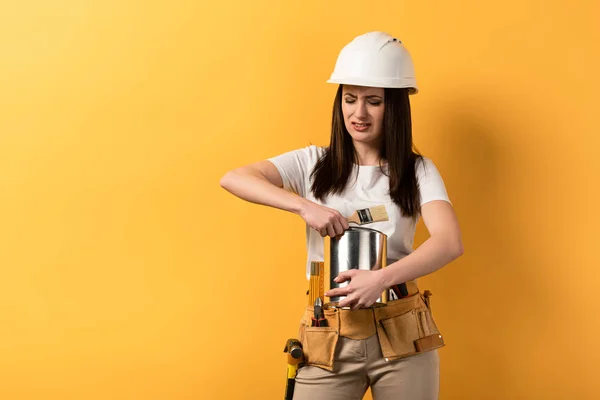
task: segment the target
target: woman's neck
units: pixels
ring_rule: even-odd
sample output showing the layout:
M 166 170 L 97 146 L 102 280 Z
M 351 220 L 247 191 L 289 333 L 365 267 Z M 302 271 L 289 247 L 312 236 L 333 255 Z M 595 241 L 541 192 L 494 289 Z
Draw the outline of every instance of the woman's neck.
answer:
M 379 166 L 381 159 L 379 147 L 374 146 L 370 144 L 358 142 L 354 142 L 354 146 L 356 154 L 358 158 L 358 162 L 360 166 Z

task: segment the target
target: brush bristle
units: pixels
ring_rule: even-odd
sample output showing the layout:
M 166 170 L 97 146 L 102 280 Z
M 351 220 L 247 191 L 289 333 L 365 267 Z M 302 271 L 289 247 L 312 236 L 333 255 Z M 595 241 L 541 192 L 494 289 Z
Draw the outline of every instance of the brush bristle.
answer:
M 370 212 L 372 218 L 372 222 L 374 222 L 387 221 L 389 218 L 386 209 L 385 205 L 379 205 L 381 206 L 377 206 L 369 208 L 369 212 Z

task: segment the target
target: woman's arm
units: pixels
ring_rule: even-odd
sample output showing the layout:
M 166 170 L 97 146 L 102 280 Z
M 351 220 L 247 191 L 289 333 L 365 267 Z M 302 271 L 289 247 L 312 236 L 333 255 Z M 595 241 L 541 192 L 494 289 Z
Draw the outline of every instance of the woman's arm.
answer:
M 283 189 L 283 182 L 280 173 L 271 161 L 261 161 L 228 172 L 221 178 L 220 183 L 221 187 L 238 197 L 246 201 L 276 208 L 294 213 L 299 215 L 308 200 L 294 194 Z
M 381 270 L 384 285 L 388 287 L 415 279 L 438 270 L 463 254 L 463 248 L 458 220 L 452 206 L 446 201 L 437 200 L 426 203 L 422 206 L 421 214 L 425 225 L 431 236 L 409 255 Z
M 220 185 L 229 192 L 242 199 L 250 202 L 276 208 L 298 214 L 312 228 L 318 231 L 323 237 L 328 235 L 332 237 L 340 235 L 349 228 L 347 221 L 338 211 L 318 204 L 283 189 L 283 183 L 281 175 L 275 165 L 269 161 L 262 161 L 227 172 L 220 180 Z

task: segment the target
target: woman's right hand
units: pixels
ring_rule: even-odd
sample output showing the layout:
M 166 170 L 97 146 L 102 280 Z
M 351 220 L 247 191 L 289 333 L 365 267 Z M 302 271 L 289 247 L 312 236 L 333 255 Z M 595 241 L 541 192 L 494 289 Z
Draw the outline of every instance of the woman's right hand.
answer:
M 345 217 L 340 214 L 337 210 L 320 205 L 311 201 L 307 201 L 301 209 L 299 214 L 304 221 L 312 228 L 319 232 L 322 237 L 328 236 L 335 237 L 343 234 L 345 230 L 349 229 L 348 223 Z

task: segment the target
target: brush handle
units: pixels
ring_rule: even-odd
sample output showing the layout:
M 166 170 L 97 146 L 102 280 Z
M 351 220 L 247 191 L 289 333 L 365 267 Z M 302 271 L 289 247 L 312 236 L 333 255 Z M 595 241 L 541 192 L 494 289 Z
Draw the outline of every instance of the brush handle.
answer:
M 347 222 L 350 223 L 355 223 L 360 225 L 360 219 L 357 211 L 355 211 L 351 216 L 347 218 Z

